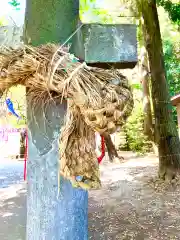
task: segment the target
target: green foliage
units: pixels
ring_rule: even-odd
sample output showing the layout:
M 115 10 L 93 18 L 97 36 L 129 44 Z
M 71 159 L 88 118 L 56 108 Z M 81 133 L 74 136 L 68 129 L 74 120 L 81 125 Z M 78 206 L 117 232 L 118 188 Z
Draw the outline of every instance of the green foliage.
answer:
M 175 2 L 171 0 L 158 0 L 156 1 L 158 6 L 162 6 L 168 14 L 171 21 L 179 25 L 180 25 L 180 3 L 178 2 L 179 1 Z M 143 12 L 145 12 L 147 2 L 149 2 L 146 0 L 121 0 L 129 6 L 130 9 L 131 7 L 132 12 L 136 13 L 136 14 L 139 18 L 143 9 Z M 148 12 L 145 13 L 148 14 Z
M 171 97 L 175 95 L 180 93 L 180 62 L 177 55 L 176 54 L 176 50 L 173 43 L 169 40 L 165 40 L 163 46 L 164 44 L 164 58 L 165 62 L 166 74 L 170 92 L 170 95 Z M 177 108 L 173 107 L 173 117 L 175 122 L 177 123 L 177 114 L 176 109 Z
M 134 83 L 132 84 L 131 85 L 132 90 L 133 89 L 142 90 L 142 85 L 139 83 Z
M 169 40 L 165 40 L 163 46 L 164 44 L 164 55 L 166 72 L 168 83 L 170 88 L 170 92 L 171 96 L 173 96 L 180 92 L 180 63 L 176 55 L 175 48 L 174 49 L 174 44 Z
M 7 22 L 5 18 L 4 17 L 0 17 L 0 26 L 3 26 L 7 24 Z
M 80 0 L 80 17 L 82 22 L 89 22 L 108 23 L 112 23 L 112 18 L 109 13 L 108 10 L 102 9 L 97 9 L 94 7 L 95 5 L 96 0 Z
M 132 114 L 128 119 L 126 125 L 125 123 L 125 128 L 127 136 L 128 146 L 129 146 L 129 150 L 136 152 L 142 153 L 143 154 L 151 150 L 151 143 L 149 142 L 147 137 L 143 132 L 143 122 L 144 118 L 143 114 L 142 103 L 137 101 L 136 100 L 135 105 Z
M 10 5 L 14 7 L 15 7 L 16 10 L 20 10 L 19 5 L 20 7 L 20 3 L 16 0 L 11 0 L 11 2 L 9 2 Z
M 169 17 L 171 20 L 173 22 L 179 25 L 180 25 L 180 3 L 173 3 L 172 1 L 168 0 L 158 0 L 157 2 L 159 6 L 162 6 L 165 10 L 166 11 L 168 12 Z
M 6 97 L 4 98 L 9 97 L 13 103 L 15 111 L 21 118 L 18 122 L 18 120 L 15 116 L 8 117 L 9 124 L 14 127 L 16 127 L 18 128 L 23 126 L 26 125 L 26 91 L 25 87 L 23 87 L 19 85 L 20 86 L 13 87 L 8 91 L 7 96 L 3 96 Z
M 121 5 L 126 7 L 124 10 L 125 11 L 119 11 L 119 12 L 114 9 L 115 11 L 111 10 L 113 9 L 108 9 L 108 7 L 97 8 L 96 2 L 97 4 L 98 0 L 80 0 L 80 18 L 83 23 L 92 23 L 111 24 L 118 24 L 136 23 L 136 19 L 133 17 L 127 17 L 130 15 L 131 11 L 127 7 L 127 6 L 128 5 L 123 3 L 124 0 L 113 0 L 113 4 L 111 5 L 117 6 Z M 104 0 L 106 1 L 108 0 Z
M 21 117 L 23 118 L 18 121 L 17 118 L 13 117 L 11 117 L 11 119 L 9 121 L 10 125 L 15 128 L 20 128 L 26 126 L 26 119 L 23 117 Z

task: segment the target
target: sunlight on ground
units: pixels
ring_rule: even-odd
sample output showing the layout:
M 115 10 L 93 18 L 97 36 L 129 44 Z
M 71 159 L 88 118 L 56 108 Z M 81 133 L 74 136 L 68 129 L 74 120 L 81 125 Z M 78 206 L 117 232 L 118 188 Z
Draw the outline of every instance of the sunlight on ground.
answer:
M 102 188 L 99 190 L 93 190 L 89 192 L 89 239 L 95 240 L 114 239 L 124 240 L 129 239 L 139 240 L 143 239 L 152 240 L 160 239 L 167 240 L 171 240 L 180 239 L 180 216 L 179 208 L 180 190 L 178 187 L 176 191 L 166 190 L 166 192 L 157 192 L 151 185 L 147 184 L 146 177 L 151 178 L 157 175 L 158 159 L 154 156 L 138 157 L 131 153 L 131 152 L 122 154 L 126 160 L 122 163 L 118 164 L 106 163 L 101 165 L 101 170 Z M 5 188 L 0 190 L 0 239 L 7 239 L 3 237 L 8 235 L 8 240 L 21 240 L 25 239 L 26 205 L 26 184 L 21 184 Z
M 130 168 L 134 168 L 135 169 L 140 167 L 143 168 L 150 166 L 148 167 L 153 167 L 158 165 L 158 158 L 153 155 L 152 155 L 145 157 L 136 157 L 135 154 L 132 154 L 129 160 L 124 160 L 126 161 L 120 164 L 113 164 L 107 168 L 108 167 L 104 165 L 100 166 L 101 172 L 101 179 L 106 182 L 114 182 L 122 180 L 133 181 L 135 181 L 135 176 L 129 174 L 129 170 Z M 136 175 L 136 177 L 143 177 L 143 172 L 141 173 L 138 174 L 140 175 Z M 132 155 L 132 160 L 131 158 Z
M 22 189 L 24 186 L 24 184 L 16 184 L 18 185 L 13 185 L 5 189 L 0 189 L 0 207 L 2 207 L 3 206 L 5 201 L 9 199 L 18 197 L 20 193 L 25 193 L 26 191 L 24 188 L 22 191 Z
M 13 216 L 13 213 L 6 213 L 2 215 L 3 219 L 5 217 L 7 217 Z

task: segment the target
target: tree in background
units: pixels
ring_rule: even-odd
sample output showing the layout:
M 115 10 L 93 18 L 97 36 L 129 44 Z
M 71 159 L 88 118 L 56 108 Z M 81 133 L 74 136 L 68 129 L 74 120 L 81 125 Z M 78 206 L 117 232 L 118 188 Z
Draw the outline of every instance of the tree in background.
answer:
M 143 117 L 143 124 L 144 122 L 143 130 L 148 139 L 152 144 L 153 150 L 156 155 L 158 155 L 158 153 L 155 136 L 155 131 L 153 122 L 154 116 L 152 115 L 154 115 L 152 107 L 151 87 L 150 81 L 151 76 L 149 66 L 149 61 L 147 52 L 145 47 L 143 46 L 141 49 L 141 50 L 139 58 L 139 78 L 141 82 L 142 86 L 142 93 Z
M 157 2 L 158 6 L 162 6 L 165 10 L 166 11 L 168 12 L 169 17 L 172 21 L 173 22 L 178 25 L 180 26 L 180 3 L 179 1 L 161 0 L 157 0 Z
M 159 177 L 165 180 L 167 179 L 170 180 L 174 178 L 179 167 L 180 159 L 180 145 L 179 138 L 175 123 L 173 120 L 172 109 L 172 105 L 170 101 L 170 97 L 166 74 L 165 67 L 163 52 L 163 48 L 160 29 L 159 22 L 157 7 L 155 0 L 131 0 L 125 1 L 129 6 L 134 13 L 139 13 L 139 17 L 142 21 L 142 28 L 144 39 L 145 46 L 148 54 L 150 71 L 151 73 L 151 94 L 152 98 L 154 115 L 155 119 L 155 131 L 156 135 L 155 138 L 158 145 L 159 159 Z
M 171 97 L 175 95 L 180 93 L 180 80 L 179 82 L 180 76 L 180 63 L 178 53 L 176 53 L 176 48 L 173 43 L 172 40 L 168 39 L 164 40 L 164 54 L 166 73 L 167 79 L 170 91 L 170 95 Z M 177 114 L 176 107 L 173 107 L 173 118 L 177 126 Z
M 158 143 L 159 157 L 159 174 L 160 178 L 165 179 L 171 179 L 175 177 L 177 169 L 179 169 L 180 157 L 180 145 L 178 133 L 175 124 L 173 120 L 172 109 L 172 105 L 171 105 L 164 63 L 162 42 L 161 37 L 158 15 L 157 8 L 155 0 L 148 1 L 144 1 L 140 0 L 142 1 L 138 1 L 138 7 L 139 11 L 142 15 L 143 21 L 143 30 L 145 41 L 145 45 L 148 53 L 151 76 L 152 95 L 155 120 L 156 142 Z
M 163 43 L 164 57 L 166 74 L 170 92 L 170 96 L 174 96 L 175 94 L 179 93 L 180 89 L 180 85 L 179 81 L 180 75 L 180 61 L 178 61 L 179 57 L 179 52 L 180 34 L 177 29 L 177 26 L 169 19 L 169 15 L 164 9 L 161 5 L 158 9 L 158 13 L 160 24 Z M 152 103 L 151 95 L 149 91 L 150 86 L 151 88 L 150 74 L 148 74 L 149 70 L 148 63 L 148 56 L 145 56 L 144 45 L 144 39 L 142 31 L 142 27 L 140 23 L 138 30 L 138 38 L 139 48 L 141 49 L 139 57 L 139 63 L 140 75 L 139 77 L 142 81 L 142 86 L 141 84 L 143 95 L 143 105 L 144 119 L 142 119 L 144 123 L 144 132 L 148 137 L 148 138 L 152 143 L 154 149 L 156 153 L 155 141 L 154 137 L 152 133 L 153 125 L 152 127 L 153 113 L 153 109 L 150 108 L 150 99 Z M 177 116 L 176 107 L 173 107 L 173 119 L 177 124 Z M 143 137 L 143 142 L 140 146 L 144 147 L 143 143 L 145 144 L 146 145 L 147 143 Z M 136 139 L 132 133 L 131 139 L 136 142 Z M 128 125 L 129 126 L 132 130 L 132 125 Z M 135 110 L 133 114 L 137 114 Z M 131 144 L 130 144 L 132 146 L 136 146 Z M 137 142 L 139 142 L 138 138 Z

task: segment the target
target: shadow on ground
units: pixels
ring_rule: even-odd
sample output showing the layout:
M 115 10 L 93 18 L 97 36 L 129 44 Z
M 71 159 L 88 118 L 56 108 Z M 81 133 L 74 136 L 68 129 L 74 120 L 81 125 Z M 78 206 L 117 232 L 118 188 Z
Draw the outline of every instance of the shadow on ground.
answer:
M 153 184 L 151 184 L 152 180 L 157 174 L 157 161 L 147 157 L 145 158 L 137 158 L 120 165 L 106 165 L 106 169 L 102 169 L 103 189 L 96 191 L 91 191 L 89 198 L 89 227 L 90 239 L 95 240 L 116 240 L 114 239 L 123 240 L 156 240 L 160 239 L 167 240 L 171 240 L 180 239 L 180 209 L 179 205 L 180 201 L 180 188 L 173 189 L 173 187 L 167 190 L 159 189 L 156 191 Z
M 0 239 L 3 240 L 25 240 L 25 232 L 26 212 L 26 190 L 24 185 L 18 184 L 19 185 L 14 185 L 8 188 L 7 187 L 5 192 L 0 192 Z

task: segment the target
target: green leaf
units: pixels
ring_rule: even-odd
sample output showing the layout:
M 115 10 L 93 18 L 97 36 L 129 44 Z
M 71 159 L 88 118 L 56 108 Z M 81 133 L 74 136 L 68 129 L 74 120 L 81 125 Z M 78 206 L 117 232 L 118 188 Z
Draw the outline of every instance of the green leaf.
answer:
M 141 84 L 136 83 L 131 85 L 132 89 L 135 89 L 142 90 L 142 88 Z
M 17 0 L 13 0 L 11 2 L 7 2 L 12 6 L 15 7 L 20 6 L 20 4 Z

